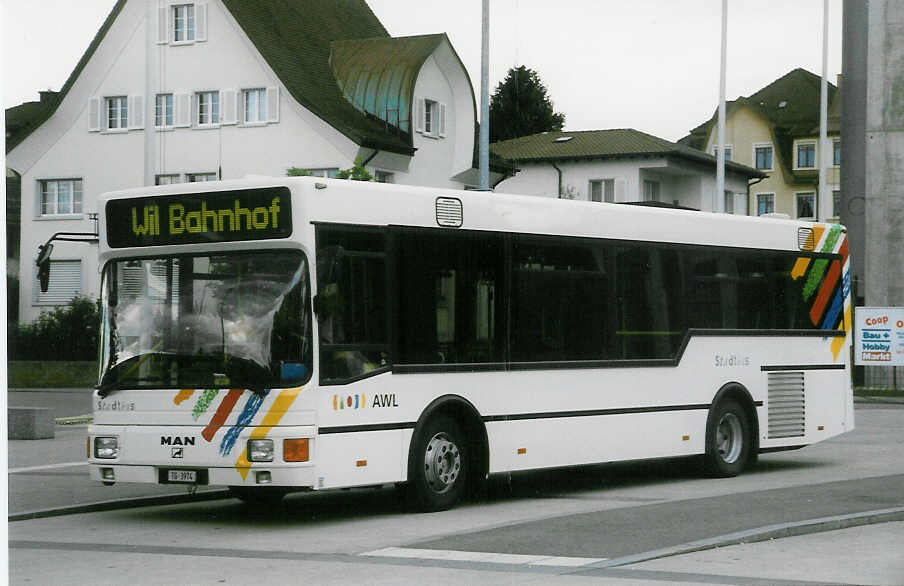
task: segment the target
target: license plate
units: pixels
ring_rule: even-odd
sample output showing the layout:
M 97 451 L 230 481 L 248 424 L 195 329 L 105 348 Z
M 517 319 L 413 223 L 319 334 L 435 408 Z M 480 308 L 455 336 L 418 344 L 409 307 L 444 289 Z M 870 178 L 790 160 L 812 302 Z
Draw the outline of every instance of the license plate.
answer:
M 175 483 L 197 483 L 198 479 L 198 473 L 194 470 L 169 470 L 167 476 L 167 481 Z

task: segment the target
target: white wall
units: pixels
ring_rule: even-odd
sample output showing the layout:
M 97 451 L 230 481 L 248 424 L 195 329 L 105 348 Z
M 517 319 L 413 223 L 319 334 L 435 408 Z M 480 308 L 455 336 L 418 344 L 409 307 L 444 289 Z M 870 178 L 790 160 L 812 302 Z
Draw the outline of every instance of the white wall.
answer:
M 589 180 L 615 178 L 615 202 L 638 201 L 643 200 L 643 179 L 660 181 L 660 200 L 667 203 L 677 200 L 680 205 L 712 212 L 712 202 L 716 186 L 715 167 L 708 173 L 700 167 L 672 162 L 661 159 L 624 159 L 618 160 L 603 159 L 597 160 L 570 162 L 556 162 L 556 166 L 562 171 L 562 184 L 564 192 L 573 186 L 576 200 L 589 200 Z M 518 162 L 516 166 L 521 169 L 519 173 L 499 184 L 494 191 L 502 193 L 557 197 L 558 174 L 551 162 L 529 163 Z M 745 177 L 729 172 L 726 176 L 726 189 L 735 192 L 735 215 L 747 215 L 746 203 L 747 183 Z

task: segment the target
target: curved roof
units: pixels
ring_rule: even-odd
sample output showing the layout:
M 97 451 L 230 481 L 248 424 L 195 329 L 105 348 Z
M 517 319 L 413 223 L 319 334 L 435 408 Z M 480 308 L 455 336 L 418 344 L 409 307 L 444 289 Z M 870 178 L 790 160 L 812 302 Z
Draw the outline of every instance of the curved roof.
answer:
M 426 60 L 446 37 L 445 33 L 395 38 L 378 38 L 336 41 L 331 44 L 330 62 L 334 76 L 345 98 L 358 110 L 374 116 L 407 133 L 411 132 L 411 109 L 415 84 L 420 70 Z

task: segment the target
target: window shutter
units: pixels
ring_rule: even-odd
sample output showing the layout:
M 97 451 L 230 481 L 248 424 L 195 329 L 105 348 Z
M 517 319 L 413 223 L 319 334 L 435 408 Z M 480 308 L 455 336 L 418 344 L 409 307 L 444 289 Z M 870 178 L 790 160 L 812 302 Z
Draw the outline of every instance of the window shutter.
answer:
M 222 111 L 222 119 L 221 123 L 224 125 L 229 125 L 236 124 L 239 119 L 238 114 L 237 95 L 238 95 L 236 90 L 222 90 L 220 93 L 220 100 Z
M 176 94 L 174 98 L 175 114 L 175 127 L 186 127 L 190 126 L 191 106 L 191 97 L 187 94 Z
M 101 109 L 101 99 L 97 97 L 89 98 L 89 126 L 88 130 L 92 132 L 96 132 L 101 130 L 100 124 L 101 116 L 100 107 Z
M 621 179 L 617 179 L 615 182 L 615 201 L 618 202 L 626 201 L 626 184 L 625 180 Z
M 273 123 L 279 122 L 279 87 L 269 87 L 266 92 L 267 96 L 267 121 Z
M 199 125 L 200 121 L 199 114 L 200 116 L 200 101 L 199 96 L 196 92 L 190 96 L 190 125 L 195 127 Z
M 131 129 L 144 129 L 144 96 L 140 95 L 129 96 L 128 115 L 128 127 Z
M 74 296 L 81 294 L 81 261 L 51 261 L 48 291 L 42 294 L 37 276 L 36 266 L 33 284 L 34 300 L 37 304 L 50 305 L 66 305 Z
M 443 103 L 439 103 L 438 107 L 439 113 L 438 118 L 439 118 L 437 126 L 438 128 L 438 134 L 441 138 L 446 136 L 445 118 L 446 118 L 446 105 Z
M 207 41 L 208 11 L 208 3 L 195 4 L 195 41 Z
M 416 101 L 416 111 L 415 128 L 416 132 L 423 133 L 425 124 L 425 102 L 423 98 L 418 98 Z
M 157 44 L 166 44 L 168 41 L 169 33 L 169 21 L 168 17 L 169 13 L 169 6 L 163 6 L 158 9 L 158 37 Z

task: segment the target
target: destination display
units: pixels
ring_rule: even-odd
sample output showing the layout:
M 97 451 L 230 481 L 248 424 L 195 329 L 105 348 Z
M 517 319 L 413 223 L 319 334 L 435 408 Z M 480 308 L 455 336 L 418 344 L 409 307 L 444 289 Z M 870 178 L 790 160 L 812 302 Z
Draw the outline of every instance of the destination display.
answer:
M 292 220 L 290 190 L 286 187 L 265 188 L 154 197 L 147 197 L 113 200 L 106 203 L 106 226 L 108 245 L 113 248 L 253 240 L 287 238 L 292 234 Z

